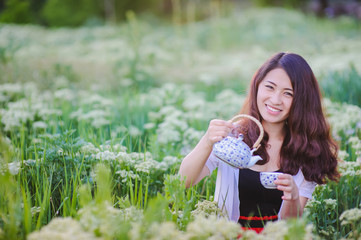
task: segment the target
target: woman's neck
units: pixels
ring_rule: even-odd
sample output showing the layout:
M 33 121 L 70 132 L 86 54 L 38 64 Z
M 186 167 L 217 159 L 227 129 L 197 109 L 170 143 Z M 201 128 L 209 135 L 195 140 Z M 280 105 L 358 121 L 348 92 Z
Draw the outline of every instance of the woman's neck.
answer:
M 272 140 L 270 141 L 274 140 L 283 141 L 285 135 L 285 131 L 284 127 L 285 123 L 284 122 L 275 124 L 271 123 L 268 123 L 262 122 L 264 129 L 268 134 L 269 138 L 269 141 Z

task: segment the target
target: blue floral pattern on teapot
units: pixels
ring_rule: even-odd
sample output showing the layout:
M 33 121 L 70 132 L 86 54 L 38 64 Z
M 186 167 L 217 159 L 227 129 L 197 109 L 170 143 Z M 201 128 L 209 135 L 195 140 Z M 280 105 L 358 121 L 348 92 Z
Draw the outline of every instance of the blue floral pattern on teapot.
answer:
M 256 164 L 259 160 L 263 159 L 257 155 L 253 156 L 253 152 L 258 149 L 251 150 L 247 144 L 243 140 L 243 135 L 239 134 L 238 138 L 233 137 L 229 136 L 218 142 L 214 144 L 213 148 L 213 152 L 216 157 L 234 167 L 239 168 L 249 168 Z

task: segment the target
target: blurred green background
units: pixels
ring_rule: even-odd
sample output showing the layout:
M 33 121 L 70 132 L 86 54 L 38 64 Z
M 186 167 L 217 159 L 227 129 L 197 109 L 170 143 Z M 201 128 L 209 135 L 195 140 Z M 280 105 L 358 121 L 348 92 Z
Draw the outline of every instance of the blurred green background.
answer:
M 126 13 L 129 9 L 138 14 L 152 13 L 159 17 L 167 19 L 171 19 L 175 11 L 184 8 L 193 15 L 193 20 L 201 20 L 210 16 L 210 12 L 204 6 L 210 3 L 221 5 L 227 5 L 230 9 L 248 6 L 266 7 L 273 6 L 297 9 L 305 12 L 325 17 L 336 17 L 342 15 L 348 15 L 360 19 L 361 17 L 361 7 L 360 0 L 211 0 L 146 0 L 80 0 L 76 1 L 66 0 L 0 0 L 0 22 L 13 23 L 29 23 L 38 24 L 46 26 L 76 26 L 94 24 L 101 24 L 105 22 L 120 22 L 126 20 Z M 188 19 L 182 19 L 183 22 Z
M 221 0 L 126 0 L 0 0 L 0 183 L 0 202 L 0 239 L 24 239 L 58 217 L 72 217 L 81 221 L 98 220 L 87 231 L 111 239 L 149 239 L 148 230 L 153 222 L 172 221 L 174 228 L 184 231 L 188 225 L 198 225 L 190 215 L 197 207 L 197 202 L 212 200 L 215 184 L 216 172 L 195 187 L 185 191 L 176 176 L 181 160 L 199 141 L 212 118 L 229 119 L 238 112 L 245 98 L 249 82 L 257 69 L 269 56 L 279 51 L 295 52 L 303 56 L 313 69 L 323 92 L 324 104 L 334 138 L 339 143 L 343 177 L 339 183 L 330 183 L 314 192 L 315 201 L 311 202 L 307 219 L 315 226 L 315 233 L 323 239 L 331 239 L 361 236 L 361 216 L 353 229 L 340 218 L 347 211 L 361 211 L 361 170 L 361 1 L 351 0 Z M 110 205 L 122 211 L 131 207 L 145 211 L 149 200 L 156 197 L 165 204 L 157 204 L 171 211 L 171 217 L 152 217 L 154 212 L 150 203 L 149 219 L 142 223 L 143 229 L 130 231 L 131 222 L 116 221 L 104 209 L 103 200 L 110 201 Z M 108 172 L 96 164 L 105 164 L 109 169 L 108 190 L 99 194 L 95 191 L 102 181 L 96 178 L 97 169 Z M 98 205 L 98 211 L 92 210 L 92 193 Z M 306 228 L 302 222 L 296 222 L 304 233 Z M 93 211 L 88 218 L 83 214 L 87 209 Z M 130 238 L 131 233 L 138 234 L 139 238 Z M 33 239 L 42 239 L 33 234 Z

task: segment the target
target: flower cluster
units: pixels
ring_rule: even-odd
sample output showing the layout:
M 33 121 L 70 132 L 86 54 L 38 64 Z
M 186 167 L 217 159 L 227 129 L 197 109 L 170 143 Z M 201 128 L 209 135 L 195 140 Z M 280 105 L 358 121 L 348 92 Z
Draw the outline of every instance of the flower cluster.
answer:
M 33 232 L 28 235 L 27 239 L 32 240 L 51 240 L 55 239 L 64 240 L 93 240 L 102 239 L 96 237 L 93 233 L 84 230 L 79 222 L 69 217 L 65 218 L 55 218 L 51 220 L 49 224 L 45 226 L 39 231 Z
M 324 99 L 323 103 L 327 111 L 328 115 L 328 120 L 332 127 L 332 131 L 333 137 L 337 140 L 341 140 L 343 135 L 348 138 L 352 136 L 359 131 L 361 131 L 361 109 L 357 106 L 344 103 L 341 104 L 332 102 L 328 99 Z
M 232 239 L 237 238 L 242 231 L 240 227 L 237 223 L 227 220 L 224 218 L 217 219 L 217 216 L 211 215 L 207 218 L 200 216 L 196 216 L 194 221 L 188 224 L 186 231 L 186 235 L 188 239 Z
M 142 215 L 142 211 L 135 209 L 137 208 L 132 207 L 124 209 L 120 209 L 114 208 L 111 204 L 106 201 L 99 203 L 95 203 L 93 202 L 87 205 L 78 211 L 79 219 L 80 224 L 86 231 L 100 234 L 102 236 L 109 238 L 116 235 L 119 227 L 122 224 L 126 221 L 132 220 L 133 221 L 139 221 Z
M 213 201 L 204 200 L 204 201 L 199 202 L 195 205 L 196 209 L 192 211 L 192 215 L 195 216 L 199 216 L 208 217 L 211 215 L 217 216 L 221 216 L 226 217 L 222 211 L 223 210 L 219 209 L 217 202 Z
M 338 163 L 338 169 L 343 176 L 348 175 L 352 176 L 357 175 L 361 175 L 360 164 L 359 162 L 342 161 Z
M 144 229 L 141 222 L 134 222 L 131 229 L 128 234 L 130 239 L 133 240 L 140 240 L 144 239 L 157 240 L 166 240 L 170 239 L 181 240 L 185 240 L 187 239 L 182 232 L 178 230 L 176 225 L 172 222 L 160 222 L 162 223 L 155 222 L 151 224 L 148 228 L 144 230 Z
M 354 226 L 356 226 L 357 222 L 361 223 L 361 209 L 359 208 L 353 208 L 348 210 L 347 210 L 342 213 L 340 217 L 341 224 L 344 225 L 350 224 Z
M 24 85 L 14 84 L 15 85 L 8 84 L 0 85 L 0 92 L 2 96 L 9 96 L 4 108 L 0 108 L 1 121 L 4 125 L 4 130 L 7 131 L 17 130 L 27 123 L 31 123 L 34 129 L 45 129 L 48 127 L 49 123 L 54 124 L 53 118 L 61 116 L 62 112 L 54 107 L 52 104 L 52 96 L 45 92 L 41 94 L 38 91 L 35 85 L 30 83 Z M 16 98 L 12 99 L 11 96 L 15 93 L 20 95 Z

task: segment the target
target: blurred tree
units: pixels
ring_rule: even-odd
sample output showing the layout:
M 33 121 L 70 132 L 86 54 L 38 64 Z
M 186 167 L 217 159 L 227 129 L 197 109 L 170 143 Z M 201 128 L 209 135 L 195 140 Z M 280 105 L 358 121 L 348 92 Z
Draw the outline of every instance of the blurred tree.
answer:
M 160 13 L 161 6 L 164 0 L 149 0 L 145 1 L 139 0 L 103 0 L 106 1 L 110 1 L 114 2 L 114 6 L 116 17 L 115 17 L 117 21 L 126 19 L 126 12 L 130 10 L 136 13 L 138 13 L 146 11 L 150 11 L 154 13 Z
M 44 20 L 41 14 L 40 14 L 42 9 L 44 6 L 47 0 L 30 0 L 30 9 L 32 13 L 34 22 L 40 24 L 44 24 Z
M 307 5 L 308 0 L 301 0 L 303 1 L 297 0 L 251 0 L 256 4 L 254 5 L 263 7 L 268 6 L 278 6 L 294 8 L 298 8 L 304 6 L 306 3 Z
M 82 24 L 87 20 L 95 16 L 99 15 L 99 10 L 98 1 L 94 0 L 79 0 L 75 2 L 72 0 L 48 0 L 42 10 L 42 15 L 47 25 L 54 26 L 78 26 Z
M 34 23 L 49 26 L 78 26 L 86 23 L 89 19 L 94 20 L 99 23 L 103 20 L 109 22 L 118 22 L 126 20 L 126 15 L 127 11 L 131 11 L 137 14 L 148 11 L 155 15 L 168 18 L 177 16 L 180 23 L 195 20 L 195 21 L 209 17 L 210 13 L 207 6 L 211 6 L 215 2 L 224 5 L 238 0 L 149 0 L 145 1 L 139 0 L 79 0 L 75 1 L 69 0 L 0 0 L 0 21 L 4 22 L 23 23 Z M 248 0 L 250 1 L 267 2 L 268 0 Z M 282 0 L 285 1 L 295 1 L 293 0 Z M 278 0 L 269 0 L 273 2 Z
M 105 19 L 106 19 L 111 22 L 116 22 L 116 18 L 115 5 L 115 1 L 113 0 L 104 0 L 104 11 Z
M 30 7 L 30 1 L 28 0 L 7 0 L 5 2 L 3 11 L 2 12 L 1 11 L 0 22 L 15 23 L 28 23 L 33 21 L 32 12 L 31 14 Z

